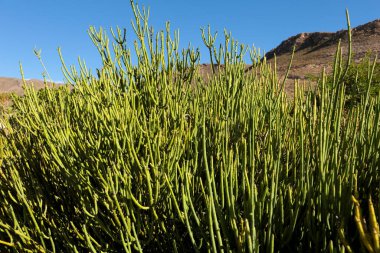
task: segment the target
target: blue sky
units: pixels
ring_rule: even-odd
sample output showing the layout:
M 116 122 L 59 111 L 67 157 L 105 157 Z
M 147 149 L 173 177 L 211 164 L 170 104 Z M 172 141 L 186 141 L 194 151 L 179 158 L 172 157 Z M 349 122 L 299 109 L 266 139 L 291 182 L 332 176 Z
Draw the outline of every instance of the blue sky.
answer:
M 210 24 L 213 31 L 218 31 L 218 38 L 222 38 L 224 28 L 232 32 L 232 36 L 242 43 L 252 45 L 266 52 L 279 44 L 282 40 L 301 32 L 326 31 L 334 31 L 346 28 L 345 13 L 345 8 L 349 9 L 352 27 L 380 18 L 380 0 L 329 0 L 307 1 L 253 0 L 233 1 L 195 0 L 191 1 L 171 0 L 164 1 L 140 0 L 139 5 L 150 6 L 150 24 L 157 30 L 164 29 L 166 21 L 170 21 L 172 30 L 179 29 L 180 33 L 180 46 L 186 47 L 190 41 L 195 47 L 200 47 L 202 56 L 202 62 L 208 62 L 207 52 L 201 38 L 200 28 Z M 0 47 L 0 76 L 15 77 L 20 77 L 19 62 L 22 63 L 26 78 L 42 78 L 43 69 L 33 52 L 34 48 L 42 50 L 42 57 L 53 81 L 63 80 L 57 48 L 61 46 L 65 62 L 69 65 L 77 65 L 77 58 L 81 57 L 92 70 L 101 66 L 97 51 L 87 34 L 87 30 L 91 25 L 107 29 L 118 26 L 127 28 L 127 36 L 130 42 L 134 40 L 131 22 L 133 17 L 129 0 L 0 0 L 0 30 L 1 34 Z M 129 43 L 132 49 L 133 44 Z

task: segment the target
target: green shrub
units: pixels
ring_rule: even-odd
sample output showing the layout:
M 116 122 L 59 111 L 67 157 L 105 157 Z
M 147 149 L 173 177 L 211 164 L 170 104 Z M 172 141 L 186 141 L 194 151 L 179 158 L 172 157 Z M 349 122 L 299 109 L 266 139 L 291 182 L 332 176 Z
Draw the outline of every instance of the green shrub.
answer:
M 354 249 L 359 237 L 351 230 L 353 209 L 351 197 L 355 185 L 367 192 L 379 192 L 379 127 L 380 105 L 379 96 L 371 97 L 364 103 L 345 112 L 344 85 L 329 86 L 326 77 L 322 79 L 318 103 L 316 97 L 297 86 L 293 102 L 289 100 L 283 90 L 284 81 L 280 81 L 267 64 L 259 62 L 260 57 L 253 59 L 257 71 L 246 72 L 242 54 L 247 50 L 225 34 L 226 44 L 217 52 L 210 32 L 204 39 L 219 69 L 206 81 L 198 74 L 199 54 L 193 49 L 178 50 L 178 37 L 171 39 L 169 30 L 155 34 L 148 29 L 147 16 L 132 3 L 135 20 L 137 66 L 131 65 L 131 53 L 126 48 L 123 31 L 119 29 L 114 33 L 114 52 L 110 53 L 108 40 L 103 30 L 90 29 L 90 36 L 99 50 L 104 65 L 95 78 L 82 62 L 79 72 L 63 66 L 68 81 L 75 88 L 44 89 L 37 92 L 29 87 L 25 87 L 25 96 L 15 98 L 8 132 L 1 135 L 4 141 L 0 180 L 0 243 L 6 252 L 153 252 L 200 251 L 265 252 L 344 251 L 345 245 L 340 238 L 347 238 Z
M 360 98 L 365 96 L 368 90 L 370 96 L 374 97 L 379 94 L 380 88 L 380 65 L 374 65 L 373 61 L 373 57 L 369 54 L 358 63 L 353 63 L 349 68 L 347 74 L 343 79 L 343 81 L 346 85 L 347 104 L 352 105 L 356 105 L 360 102 Z
M 362 58 L 356 63 L 354 62 L 349 65 L 345 74 L 341 76 L 339 82 L 345 85 L 345 101 L 346 107 L 352 107 L 357 105 L 362 102 L 362 98 L 366 98 L 367 92 L 369 96 L 373 97 L 377 96 L 380 90 L 380 65 L 376 64 L 377 57 L 373 56 L 371 53 L 367 53 L 366 57 Z M 334 80 L 334 74 L 331 74 L 328 78 L 328 83 L 333 86 Z

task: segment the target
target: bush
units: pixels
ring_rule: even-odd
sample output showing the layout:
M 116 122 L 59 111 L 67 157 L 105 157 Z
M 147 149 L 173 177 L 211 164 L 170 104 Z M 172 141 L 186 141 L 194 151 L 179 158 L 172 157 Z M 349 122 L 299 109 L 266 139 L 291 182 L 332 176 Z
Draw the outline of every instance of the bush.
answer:
M 368 90 L 370 96 L 377 96 L 380 90 L 380 65 L 374 65 L 371 55 L 369 54 L 366 58 L 362 59 L 359 63 L 352 64 L 349 69 L 347 75 L 342 81 L 346 84 L 346 93 L 348 96 L 348 104 L 356 105 L 360 100 L 360 96 L 365 96 Z
M 112 58 L 109 52 L 107 38 L 103 30 L 90 29 L 90 35 L 102 56 L 103 66 L 94 77 L 81 63 L 81 71 L 65 71 L 68 81 L 75 88 L 44 89 L 38 92 L 29 87 L 25 87 L 25 96 L 15 98 L 9 132 L 1 134 L 5 142 L 0 178 L 0 244 L 4 246 L 4 252 L 131 252 L 138 251 L 153 252 L 200 251 L 266 252 L 341 251 L 347 246 L 342 238 L 355 248 L 360 240 L 352 228 L 353 205 L 350 199 L 354 188 L 359 187 L 361 197 L 366 192 L 379 192 L 379 150 L 380 142 L 379 129 L 380 103 L 378 95 L 369 99 L 366 103 L 344 112 L 343 86 L 331 87 L 322 81 L 319 105 L 314 95 L 304 96 L 303 89 L 298 90 L 292 102 L 287 98 L 275 73 L 264 63 L 258 64 L 260 57 L 253 59 L 258 71 L 246 72 L 241 47 L 226 34 L 226 47 L 215 53 L 218 71 L 205 81 L 199 76 L 197 51 L 192 49 L 178 50 L 178 38 L 170 39 L 170 32 L 154 34 L 148 31 L 147 16 L 132 4 L 136 22 L 138 66 L 132 66 L 122 31 L 118 29 L 114 34 L 115 44 Z M 212 56 L 215 49 L 212 35 L 203 36 Z M 373 197 L 373 202 L 378 204 L 378 197 Z
M 380 90 L 380 66 L 374 61 L 375 57 L 371 53 L 367 53 L 366 57 L 360 59 L 357 63 L 353 62 L 348 66 L 346 74 L 342 76 L 340 81 L 345 87 L 345 102 L 347 107 L 351 107 L 356 106 L 360 103 L 363 102 L 362 98 L 365 98 L 367 94 L 372 97 L 376 97 Z M 328 77 L 328 83 L 333 86 L 333 78 L 334 80 L 333 74 Z

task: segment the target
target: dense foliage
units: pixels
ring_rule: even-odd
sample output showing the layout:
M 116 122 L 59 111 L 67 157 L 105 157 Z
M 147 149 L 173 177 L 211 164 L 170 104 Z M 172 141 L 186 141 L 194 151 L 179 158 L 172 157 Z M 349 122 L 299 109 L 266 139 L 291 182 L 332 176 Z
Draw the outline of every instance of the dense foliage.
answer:
M 380 91 L 380 65 L 373 65 L 374 58 L 369 52 L 366 57 L 360 60 L 359 62 L 351 64 L 348 69 L 347 74 L 341 81 L 345 83 L 346 91 L 345 89 L 346 97 L 346 102 L 347 106 L 355 106 L 360 102 L 361 98 L 366 96 L 367 90 L 371 97 L 377 96 Z
M 333 85 L 329 85 L 324 74 L 316 96 L 306 92 L 296 82 L 294 99 L 290 101 L 284 92 L 285 80 L 279 80 L 275 72 L 250 49 L 255 69 L 246 73 L 243 56 L 247 48 L 238 44 L 226 33 L 226 44 L 215 49 L 213 35 L 202 33 L 215 63 L 213 75 L 206 79 L 199 75 L 199 53 L 193 49 L 178 50 L 178 37 L 171 39 L 169 30 L 155 34 L 148 26 L 147 15 L 132 4 L 136 20 L 134 28 L 138 38 L 134 46 L 139 64 L 131 65 L 131 52 L 127 49 L 123 30 L 112 32 L 114 41 L 112 54 L 104 30 L 90 29 L 90 35 L 102 58 L 103 66 L 94 77 L 82 62 L 80 71 L 63 66 L 69 85 L 37 92 L 25 86 L 25 97 L 15 97 L 12 114 L 8 117 L 0 139 L 0 244 L 3 252 L 202 252 L 206 251 L 219 252 L 320 252 L 365 249 L 379 250 L 376 228 L 376 214 L 372 207 L 379 207 L 380 96 L 363 94 L 358 106 L 346 108 L 346 90 L 343 80 L 347 74 L 343 61 L 337 60 Z

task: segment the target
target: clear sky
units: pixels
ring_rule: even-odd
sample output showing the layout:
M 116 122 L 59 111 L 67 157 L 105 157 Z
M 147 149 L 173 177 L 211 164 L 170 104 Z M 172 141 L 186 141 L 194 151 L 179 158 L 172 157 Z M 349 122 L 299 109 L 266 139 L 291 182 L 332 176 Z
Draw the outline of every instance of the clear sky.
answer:
M 224 28 L 232 32 L 232 36 L 242 43 L 252 45 L 266 52 L 278 45 L 282 40 L 301 32 L 328 31 L 334 31 L 346 28 L 345 8 L 349 9 L 352 27 L 380 18 L 380 0 L 320 0 L 316 1 L 304 0 L 263 0 L 259 1 L 255 0 L 230 1 L 220 0 L 194 0 L 190 1 L 174 0 L 157 1 L 151 0 L 138 0 L 139 6 L 150 6 L 150 23 L 156 30 L 163 29 L 166 21 L 170 21 L 172 30 L 179 29 L 180 33 L 180 46 L 186 47 L 190 41 L 195 47 L 200 47 L 202 56 L 202 62 L 208 62 L 206 49 L 202 42 L 200 28 L 210 24 L 213 31 L 218 31 L 218 38 L 222 38 Z M 98 54 L 86 32 L 91 25 L 107 29 L 118 26 L 126 28 L 129 41 L 133 41 L 133 31 L 131 25 L 131 21 L 133 17 L 129 0 L 0 0 L 0 76 L 13 77 L 20 77 L 19 62 L 22 63 L 26 78 L 42 78 L 43 69 L 33 52 L 34 48 L 42 50 L 42 57 L 53 80 L 58 81 L 63 80 L 57 48 L 61 46 L 65 62 L 69 65 L 77 65 L 77 58 L 82 57 L 93 71 L 100 63 Z M 129 43 L 132 49 L 133 44 Z

